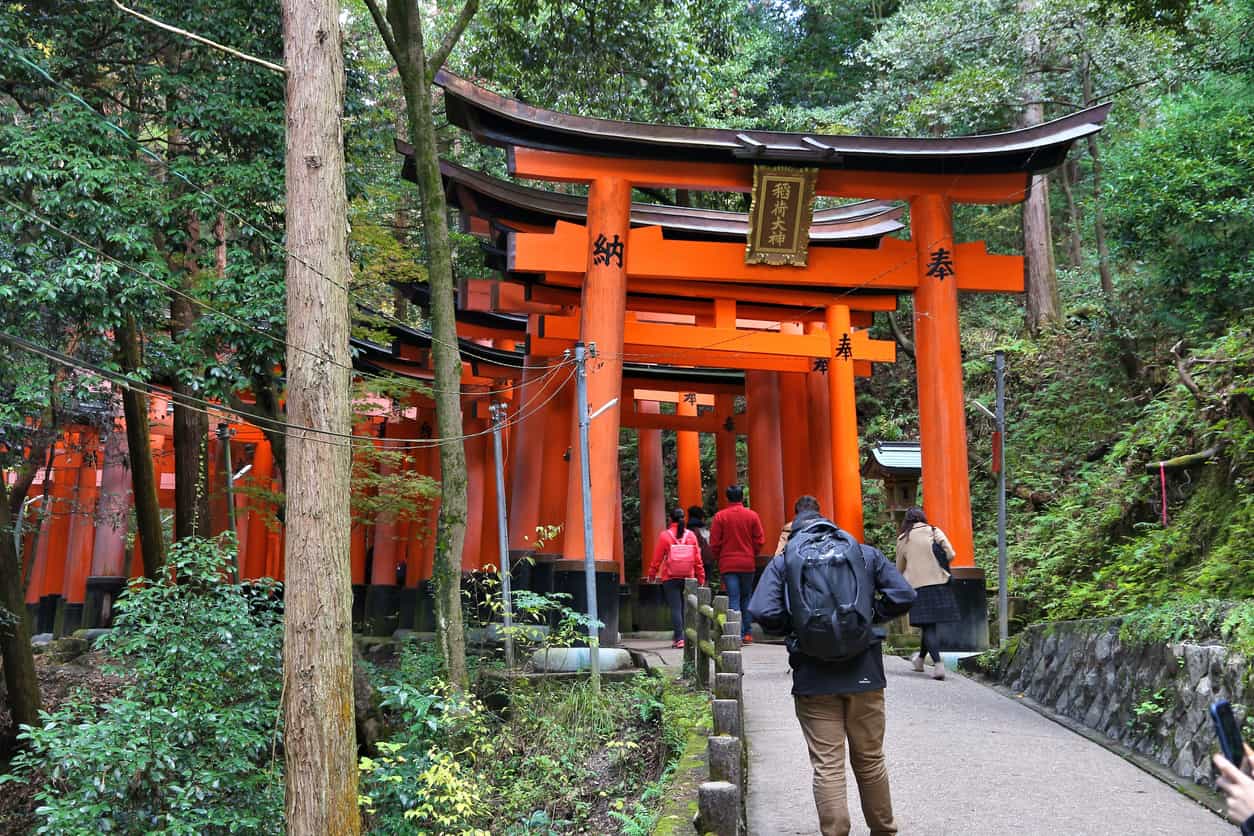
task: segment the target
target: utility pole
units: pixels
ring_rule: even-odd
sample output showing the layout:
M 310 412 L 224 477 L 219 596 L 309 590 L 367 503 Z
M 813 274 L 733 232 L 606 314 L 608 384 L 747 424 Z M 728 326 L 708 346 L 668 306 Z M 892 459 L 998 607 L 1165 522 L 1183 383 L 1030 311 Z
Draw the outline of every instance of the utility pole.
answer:
M 504 642 L 507 668 L 512 668 L 514 663 L 514 652 L 512 630 L 512 614 L 511 569 L 508 546 L 508 530 L 501 432 L 506 414 L 505 404 L 497 402 L 490 405 L 495 461 L 495 471 L 497 495 L 498 533 L 500 560 L 501 591 L 503 604 Z
M 587 396 L 586 363 L 588 352 L 581 340 L 574 344 L 574 353 L 576 369 L 576 398 L 579 434 L 585 568 L 591 682 L 595 692 L 600 692 L 599 636 L 594 551 L 595 547 L 593 524 L 589 454 L 589 407 Z M 595 344 L 591 348 L 591 354 L 595 357 Z
M 996 430 L 994 444 L 994 460 L 997 466 L 998 478 L 998 551 L 999 595 L 998 605 L 999 615 L 999 645 L 1004 646 L 1008 639 L 1008 569 L 1006 531 L 1007 518 L 1006 495 L 1006 465 L 1004 453 L 1005 427 L 1005 352 L 998 349 L 995 354 L 996 403 L 995 408 Z
M 238 583 L 240 576 L 239 549 L 233 488 L 234 477 L 230 447 L 230 441 L 233 434 L 225 421 L 217 424 L 216 433 L 223 450 L 226 485 L 226 498 L 228 522 L 231 533 L 236 537 L 236 545 L 234 561 L 234 581 Z
M 344 76 L 338 0 L 282 0 L 287 130 L 285 156 L 286 212 L 287 416 L 286 511 L 283 685 L 286 832 L 294 836 L 355 836 L 360 833 L 357 756 L 353 692 L 350 554 L 350 384 L 347 219 L 342 125 Z

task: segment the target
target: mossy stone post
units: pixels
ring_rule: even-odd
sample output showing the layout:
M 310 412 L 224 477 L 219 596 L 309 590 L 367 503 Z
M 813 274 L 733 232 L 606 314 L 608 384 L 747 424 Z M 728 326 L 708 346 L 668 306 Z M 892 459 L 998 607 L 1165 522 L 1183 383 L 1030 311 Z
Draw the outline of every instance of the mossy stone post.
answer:
M 741 836 L 741 790 L 740 785 L 724 781 L 712 781 L 701 784 L 698 791 L 698 817 L 695 824 L 698 833 L 720 836 Z
M 696 595 L 698 586 L 696 579 L 685 579 L 683 590 L 683 613 L 685 646 L 684 647 L 684 668 L 685 672 L 691 671 L 695 675 L 698 659 L 700 655 L 698 647 L 698 616 Z
M 716 638 L 722 634 L 723 626 L 726 622 L 729 604 L 729 598 L 725 595 L 718 595 L 713 597 L 712 604 L 715 617 L 712 632 L 712 637 Z
M 728 736 L 711 736 L 707 742 L 709 772 L 711 781 L 724 781 L 743 788 L 742 773 L 742 744 L 739 738 Z
M 713 654 L 712 615 L 711 601 L 713 592 L 707 587 L 699 587 L 696 592 L 698 604 L 697 615 L 698 651 L 696 655 L 696 682 L 701 689 L 709 689 L 711 682 L 711 675 L 710 671 Z

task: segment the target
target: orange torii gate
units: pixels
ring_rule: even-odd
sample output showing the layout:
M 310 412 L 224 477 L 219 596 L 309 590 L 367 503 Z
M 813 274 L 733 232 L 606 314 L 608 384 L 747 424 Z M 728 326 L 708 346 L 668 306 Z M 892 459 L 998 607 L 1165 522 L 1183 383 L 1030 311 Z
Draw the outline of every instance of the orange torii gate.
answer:
M 951 209 L 954 202 L 1001 204 L 1022 201 L 1034 175 L 1060 164 L 1073 141 L 1100 130 L 1109 106 L 1093 108 L 1031 128 L 999 134 L 940 140 L 812 135 L 648 125 L 559 114 L 503 98 L 442 70 L 435 80 L 445 91 L 448 118 L 483 142 L 506 147 L 510 174 L 538 180 L 581 183 L 589 187 L 583 224 L 560 220 L 549 230 L 508 232 L 504 266 L 510 273 L 578 276 L 581 298 L 577 337 L 601 351 L 597 370 L 589 376 L 588 397 L 594 409 L 619 395 L 628 330 L 627 293 L 646 292 L 651 282 L 708 283 L 913 293 L 924 499 L 930 518 L 946 530 L 957 551 L 955 566 L 974 567 L 957 303 L 958 291 L 1022 292 L 1023 257 L 989 255 L 981 242 L 954 244 Z M 744 244 L 667 236 L 660 224 L 633 224 L 632 188 L 751 192 L 756 165 L 800 165 L 815 169 L 816 194 L 823 196 L 901 201 L 909 203 L 911 240 L 880 239 L 874 248 L 812 247 L 806 267 L 746 263 Z M 617 476 L 616 443 L 621 409 L 615 405 L 590 427 L 590 469 L 596 490 L 616 492 Z M 601 555 L 612 554 L 615 502 L 594 502 L 594 544 L 584 544 L 577 526 L 566 532 L 565 554 L 581 558 L 587 545 Z M 960 593 L 969 643 L 983 644 L 983 578 Z M 842 346 L 853 338 L 848 307 L 833 303 L 824 311 L 829 340 Z M 841 498 L 837 484 L 837 522 L 856 523 L 851 503 Z M 835 371 L 851 380 L 853 358 L 842 353 Z M 857 470 L 857 448 L 836 450 L 839 439 L 833 434 L 833 457 L 848 456 Z

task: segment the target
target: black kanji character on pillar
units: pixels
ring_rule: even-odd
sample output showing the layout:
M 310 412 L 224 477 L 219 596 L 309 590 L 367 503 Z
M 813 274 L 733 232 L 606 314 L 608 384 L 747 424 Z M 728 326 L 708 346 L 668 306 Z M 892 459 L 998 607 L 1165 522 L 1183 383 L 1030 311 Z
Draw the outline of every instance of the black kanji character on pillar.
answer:
M 847 333 L 842 335 L 835 351 L 835 356 L 848 360 L 852 358 L 853 351 L 850 337 Z
M 935 277 L 942 281 L 947 277 L 955 275 L 955 271 L 952 259 L 951 254 L 947 249 L 942 247 L 932 252 L 926 275 Z
M 732 432 L 735 430 L 735 423 L 732 416 L 728 416 L 725 421 L 723 426 L 725 431 Z
M 608 266 L 613 258 L 619 267 L 623 266 L 624 243 L 620 240 L 619 235 L 615 234 L 610 242 L 602 232 L 594 242 L 594 264 L 604 264 Z
M 694 392 L 688 392 L 683 394 L 683 399 L 685 403 L 692 404 L 697 404 L 697 394 Z
M 818 372 L 827 373 L 829 366 L 829 362 L 828 358 L 815 358 L 813 362 L 813 371 Z

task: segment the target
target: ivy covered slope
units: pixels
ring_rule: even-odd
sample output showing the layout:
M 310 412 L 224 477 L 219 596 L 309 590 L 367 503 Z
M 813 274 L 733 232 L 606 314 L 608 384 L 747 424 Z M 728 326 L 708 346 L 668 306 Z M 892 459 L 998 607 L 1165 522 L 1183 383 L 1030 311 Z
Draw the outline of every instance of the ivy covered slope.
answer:
M 1008 353 L 1010 400 L 1008 407 L 1008 467 L 1012 593 L 1025 599 L 1028 618 L 1074 618 L 1113 614 L 1172 599 L 1246 598 L 1254 594 L 1254 492 L 1254 426 L 1250 421 L 1249 396 L 1254 390 L 1254 320 L 1248 317 L 1192 350 L 1186 362 L 1203 401 L 1182 385 L 1169 355 L 1152 373 L 1163 377 L 1161 389 L 1140 391 L 1122 373 L 1113 347 L 1094 335 L 1089 323 L 1075 318 L 1063 330 L 1038 343 L 1014 343 Z M 995 569 L 995 483 L 991 476 L 973 483 L 977 531 L 977 554 L 990 572 Z M 1214 457 L 1166 469 L 1167 525 L 1162 524 L 1162 475 L 1153 463 L 1214 450 Z M 992 382 L 981 369 L 972 392 Z
M 1239 600 L 1254 597 L 1254 408 L 1254 176 L 1247 161 L 1254 142 L 1254 94 L 1248 57 L 1235 53 L 1193 88 L 1167 98 L 1133 130 L 1113 141 L 1102 199 L 1112 231 L 1117 294 L 1110 304 L 1091 303 L 1082 269 L 1064 276 L 1063 294 L 1072 307 L 1062 327 L 1033 340 L 1013 335 L 992 303 L 977 301 L 965 331 L 969 393 L 990 403 L 993 383 L 988 357 L 995 344 L 1008 349 L 1008 447 L 1012 594 L 1024 598 L 1028 620 L 1084 617 L 1120 613 L 1149 605 L 1216 598 Z M 995 568 L 995 483 L 990 475 L 973 483 L 979 558 Z M 988 425 L 972 424 L 973 465 L 980 466 L 987 447 Z

